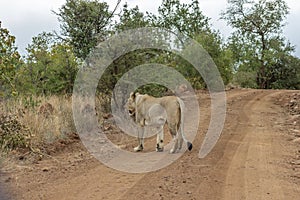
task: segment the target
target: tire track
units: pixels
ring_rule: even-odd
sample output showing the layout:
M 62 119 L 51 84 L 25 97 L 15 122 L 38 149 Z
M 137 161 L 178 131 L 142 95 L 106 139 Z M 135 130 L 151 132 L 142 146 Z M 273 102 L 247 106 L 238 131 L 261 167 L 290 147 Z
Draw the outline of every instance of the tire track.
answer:
M 266 115 L 270 111 L 269 108 L 268 99 L 270 94 L 268 92 L 264 92 L 250 101 L 244 106 L 243 111 L 246 115 L 242 120 L 245 124 L 236 130 L 241 134 L 245 134 L 245 136 L 241 142 L 238 142 L 239 146 L 231 161 L 227 174 L 226 181 L 226 185 L 224 191 L 224 199 L 284 199 L 280 180 L 275 176 L 276 174 L 272 163 L 273 159 L 272 155 L 273 149 L 272 143 L 274 132 L 272 125 Z
M 210 121 L 210 96 L 206 93 L 199 93 L 200 113 L 200 129 L 193 143 L 194 147 L 193 152 L 187 152 L 179 159 L 170 165 L 160 170 L 145 174 L 130 174 L 117 171 L 100 164 L 94 159 L 87 159 L 75 170 L 68 174 L 61 172 L 63 168 L 56 167 L 59 171 L 42 172 L 44 177 L 54 176 L 59 178 L 48 182 L 46 178 L 42 185 L 33 184 L 29 187 L 23 187 L 19 199 L 103 199 L 107 200 L 124 199 L 185 199 L 193 199 L 198 200 L 205 199 L 231 199 L 297 199 L 300 192 L 298 187 L 281 178 L 282 174 L 282 167 L 277 164 L 279 159 L 282 159 L 284 148 L 279 141 L 283 139 L 280 127 L 274 125 L 274 119 L 280 117 L 281 107 L 273 105 L 272 96 L 285 95 L 285 91 L 251 90 L 235 90 L 227 92 L 227 116 L 223 132 L 217 144 L 209 155 L 203 159 L 198 159 L 198 154 Z M 69 156 L 62 155 L 62 159 Z M 67 170 L 69 166 L 64 166 Z M 188 121 L 186 127 L 189 127 Z

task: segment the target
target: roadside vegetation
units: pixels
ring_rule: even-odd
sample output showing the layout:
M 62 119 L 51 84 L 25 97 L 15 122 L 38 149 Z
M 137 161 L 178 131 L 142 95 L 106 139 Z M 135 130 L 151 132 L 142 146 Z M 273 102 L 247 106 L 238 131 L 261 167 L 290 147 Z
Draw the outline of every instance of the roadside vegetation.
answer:
M 295 48 L 282 33 L 288 13 L 288 6 L 284 0 L 261 0 L 257 1 L 243 0 L 228 0 L 228 8 L 219 15 L 234 29 L 232 35 L 227 39 L 222 38 L 220 32 L 212 27 L 209 18 L 202 14 L 201 6 L 197 0 L 191 0 L 189 4 L 184 4 L 177 0 L 163 0 L 158 10 L 158 14 L 140 12 L 139 7 L 129 8 L 127 4 L 119 1 L 115 8 L 110 8 L 106 2 L 94 0 L 69 0 L 57 11 L 53 11 L 53 15 L 57 16 L 61 26 L 60 32 L 43 32 L 33 37 L 31 42 L 26 49 L 26 55 L 21 56 L 15 44 L 16 38 L 10 34 L 9 30 L 2 26 L 0 22 L 0 148 L 5 152 L 15 151 L 37 155 L 44 155 L 49 153 L 49 145 L 59 141 L 67 141 L 72 142 L 76 138 L 76 130 L 73 122 L 71 97 L 75 78 L 78 71 L 93 48 L 100 42 L 105 40 L 111 36 L 125 30 L 143 27 L 160 27 L 168 29 L 177 34 L 181 33 L 195 40 L 202 45 L 214 61 L 219 70 L 225 85 L 229 84 L 242 87 L 266 89 L 300 89 L 300 59 L 293 55 Z M 123 55 L 111 64 L 98 84 L 97 95 L 97 112 L 100 124 L 102 116 L 110 111 L 109 107 L 113 89 L 115 85 L 122 75 L 134 67 L 146 63 L 159 63 L 172 67 L 185 76 L 195 89 L 206 89 L 206 84 L 196 70 L 188 63 L 180 57 L 169 52 L 150 49 L 148 50 L 139 50 Z M 158 85 L 146 85 L 138 90 L 157 96 L 167 93 L 167 89 Z

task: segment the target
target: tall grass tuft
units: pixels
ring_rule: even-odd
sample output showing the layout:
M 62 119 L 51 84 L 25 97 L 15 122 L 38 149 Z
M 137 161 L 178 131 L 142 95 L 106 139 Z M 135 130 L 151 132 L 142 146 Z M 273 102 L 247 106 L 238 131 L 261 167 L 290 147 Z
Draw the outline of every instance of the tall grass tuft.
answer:
M 47 97 L 43 96 L 37 97 L 21 97 L 14 99 L 0 101 L 0 112 L 2 117 L 0 133 L 0 144 L 2 149 L 7 149 L 12 150 L 20 148 L 37 149 L 42 147 L 43 145 L 52 143 L 59 139 L 64 139 L 68 137 L 68 135 L 76 133 L 72 115 L 72 110 L 71 97 L 67 96 L 51 96 Z M 2 133 L 4 129 L 5 134 Z

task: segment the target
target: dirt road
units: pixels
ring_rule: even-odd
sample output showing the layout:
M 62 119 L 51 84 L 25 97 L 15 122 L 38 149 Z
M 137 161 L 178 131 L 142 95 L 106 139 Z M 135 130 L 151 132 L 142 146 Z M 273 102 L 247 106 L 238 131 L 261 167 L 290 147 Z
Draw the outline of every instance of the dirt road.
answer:
M 232 90 L 227 93 L 227 113 L 225 125 L 221 137 L 212 152 L 202 160 L 197 157 L 210 120 L 210 99 L 207 93 L 200 93 L 199 98 L 201 114 L 200 129 L 194 142 L 194 148 L 192 152 L 187 152 L 178 160 L 169 166 L 158 171 L 144 174 L 130 174 L 121 172 L 108 168 L 95 159 L 78 143 L 51 158 L 43 160 L 31 165 L 22 165 L 6 167 L 9 172 L 6 176 L 5 182 L 6 188 L 10 189 L 14 198 L 19 199 L 119 199 L 199 199 L 299 199 L 300 193 L 300 163 L 293 166 L 288 163 L 293 159 L 299 158 L 300 148 L 299 143 L 293 143 L 288 136 L 287 116 L 281 107 L 275 103 L 277 98 L 296 91 L 240 90 Z

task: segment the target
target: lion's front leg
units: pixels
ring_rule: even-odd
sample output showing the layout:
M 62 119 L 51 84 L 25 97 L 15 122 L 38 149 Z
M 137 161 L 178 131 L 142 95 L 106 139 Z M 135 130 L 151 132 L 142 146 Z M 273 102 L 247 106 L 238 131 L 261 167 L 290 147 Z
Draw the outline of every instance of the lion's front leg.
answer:
M 142 128 L 138 128 L 138 146 L 134 148 L 134 151 L 137 152 L 142 151 L 144 147 L 144 128 L 140 127 Z
M 157 136 L 156 151 L 159 152 L 163 152 L 164 148 L 163 142 L 164 138 L 163 126 L 162 126 L 158 128 L 160 129 L 159 130 Z

